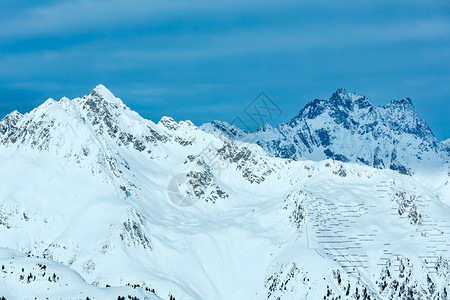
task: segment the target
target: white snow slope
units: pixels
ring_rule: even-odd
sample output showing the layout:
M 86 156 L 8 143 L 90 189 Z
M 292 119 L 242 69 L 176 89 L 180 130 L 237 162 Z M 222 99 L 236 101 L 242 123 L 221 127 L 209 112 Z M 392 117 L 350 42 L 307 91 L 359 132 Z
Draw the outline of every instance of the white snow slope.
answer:
M 448 299 L 450 291 L 450 200 L 445 185 L 367 166 L 326 160 L 318 162 L 302 161 L 270 157 L 259 146 L 218 137 L 200 130 L 188 121 L 178 123 L 166 116 L 156 124 L 143 118 L 129 109 L 100 84 L 86 97 L 73 99 L 49 100 L 28 114 L 11 113 L 0 122 L 0 295 L 10 299 L 115 299 L 119 297 L 147 299 Z

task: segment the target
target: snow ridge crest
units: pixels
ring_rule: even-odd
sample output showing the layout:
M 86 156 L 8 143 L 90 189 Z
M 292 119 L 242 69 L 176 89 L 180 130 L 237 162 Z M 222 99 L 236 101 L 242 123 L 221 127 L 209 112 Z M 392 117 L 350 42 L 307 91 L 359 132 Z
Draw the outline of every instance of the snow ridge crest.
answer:
M 289 121 L 272 128 L 268 127 L 250 132 L 239 131 L 223 123 L 214 122 L 205 124 L 200 127 L 204 130 L 213 133 L 220 133 L 232 139 L 252 141 L 266 150 L 270 155 L 297 160 L 308 159 L 318 161 L 325 159 L 332 159 L 347 162 L 360 163 L 382 169 L 392 169 L 404 174 L 413 174 L 418 166 L 443 160 L 443 156 L 448 155 L 439 150 L 445 147 L 440 145 L 429 127 L 419 116 L 410 98 L 392 101 L 384 106 L 380 107 L 373 105 L 366 96 L 347 92 L 345 88 L 340 88 L 326 100 L 316 99 L 308 104 L 293 118 Z

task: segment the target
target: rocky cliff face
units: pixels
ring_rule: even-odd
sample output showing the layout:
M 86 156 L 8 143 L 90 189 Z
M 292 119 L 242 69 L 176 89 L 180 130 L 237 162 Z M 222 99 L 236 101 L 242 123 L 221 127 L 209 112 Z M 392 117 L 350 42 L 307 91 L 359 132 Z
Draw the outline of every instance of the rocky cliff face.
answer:
M 201 128 L 206 131 L 225 135 L 229 138 L 257 143 L 272 156 L 291 158 L 295 160 L 308 159 L 317 161 L 329 158 L 345 162 L 355 162 L 381 169 L 391 169 L 404 174 L 412 174 L 419 168 L 430 163 L 442 162 L 448 156 L 447 151 L 443 151 L 444 146 L 437 141 L 428 125 L 420 118 L 413 105 L 411 99 L 394 100 L 382 107 L 373 106 L 365 96 L 347 92 L 343 89 L 339 89 L 327 100 L 315 100 L 309 103 L 293 118 L 288 122 L 275 127 L 263 126 L 252 132 L 246 132 L 224 122 L 215 122 L 204 124 Z

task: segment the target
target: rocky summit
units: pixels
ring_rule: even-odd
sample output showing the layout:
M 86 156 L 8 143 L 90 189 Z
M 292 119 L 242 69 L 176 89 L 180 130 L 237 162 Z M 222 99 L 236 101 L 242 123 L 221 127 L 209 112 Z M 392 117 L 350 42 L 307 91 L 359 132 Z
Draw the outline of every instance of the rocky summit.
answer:
M 411 174 L 417 171 L 445 163 L 449 158 L 446 144 L 438 141 L 428 126 L 420 117 L 415 109 L 411 99 L 394 100 L 382 107 L 373 106 L 365 96 L 347 92 L 347 90 L 340 88 L 327 100 L 315 100 L 309 103 L 294 117 L 288 122 L 275 127 L 263 126 L 252 132 L 247 132 L 225 122 L 217 121 L 205 124 L 201 128 L 208 132 L 222 134 L 231 139 L 254 142 L 259 145 L 271 156 L 300 160 L 305 159 L 317 161 L 327 159 L 364 164 L 379 169 L 389 169 L 397 171 L 403 174 Z

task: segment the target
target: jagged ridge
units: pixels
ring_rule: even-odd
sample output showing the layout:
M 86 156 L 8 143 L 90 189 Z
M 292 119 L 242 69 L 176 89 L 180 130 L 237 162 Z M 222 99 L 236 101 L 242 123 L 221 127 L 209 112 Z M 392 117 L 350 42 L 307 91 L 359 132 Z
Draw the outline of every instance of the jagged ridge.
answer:
M 307 104 L 298 114 L 288 122 L 275 127 L 263 126 L 252 132 L 246 132 L 224 122 L 217 121 L 201 125 L 202 129 L 209 132 L 222 134 L 231 139 L 249 141 L 258 144 L 271 155 L 284 158 L 291 158 L 295 160 L 309 159 L 318 161 L 329 158 L 346 162 L 356 162 L 382 169 L 391 169 L 404 174 L 411 174 L 430 163 L 442 163 L 447 154 L 443 152 L 444 145 L 439 143 L 426 123 L 420 118 L 413 105 L 411 99 L 394 100 L 382 107 L 373 106 L 365 96 L 347 92 L 344 88 L 340 88 L 327 100 L 315 100 Z

